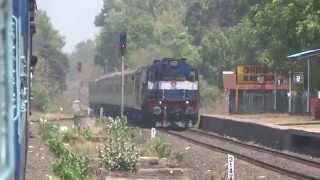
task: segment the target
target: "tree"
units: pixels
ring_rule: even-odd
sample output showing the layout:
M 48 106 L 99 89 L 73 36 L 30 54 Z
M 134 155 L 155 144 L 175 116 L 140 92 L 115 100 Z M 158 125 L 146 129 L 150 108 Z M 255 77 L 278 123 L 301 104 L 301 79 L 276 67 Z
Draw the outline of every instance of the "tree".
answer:
M 70 83 L 74 83 L 75 81 L 80 79 L 83 80 L 89 80 L 94 78 L 102 74 L 102 69 L 95 66 L 94 65 L 94 59 L 96 54 L 96 50 L 95 43 L 94 41 L 89 39 L 90 40 L 83 41 L 78 43 L 75 47 L 75 51 L 69 55 L 70 69 L 69 73 L 69 77 Z M 82 63 L 83 70 L 80 74 L 82 75 L 79 75 L 79 73 L 76 67 L 78 63 Z
M 289 69 L 298 68 L 300 67 L 296 64 L 287 61 L 287 55 L 291 53 L 309 49 L 319 48 L 320 43 L 314 39 L 320 38 L 320 2 L 315 0 L 277 0 L 273 1 L 268 1 L 268 3 L 262 3 L 252 9 L 248 18 L 252 22 L 250 28 L 254 29 L 254 37 L 256 37 L 260 48 L 258 51 L 258 61 L 280 71 L 285 71 Z
M 146 1 L 142 0 L 134 1 L 124 0 L 120 1 L 110 0 L 104 0 L 104 6 L 100 14 L 97 16 L 95 24 L 99 27 L 101 27 L 101 32 L 97 39 L 97 55 L 95 61 L 97 65 L 104 65 L 105 59 L 108 59 L 108 66 L 112 67 L 116 70 L 120 65 L 118 48 L 119 44 L 119 34 L 123 31 L 127 31 L 129 48 L 128 49 L 128 57 L 137 57 L 135 54 L 146 49 L 155 50 L 155 52 L 150 52 L 147 56 L 155 54 L 159 51 L 153 48 L 161 45 L 161 49 L 165 51 L 172 51 L 173 56 L 176 57 L 181 56 L 182 47 L 193 38 L 187 34 L 185 28 L 182 23 L 186 6 L 184 1 L 180 0 L 150 0 Z
M 45 12 L 40 10 L 37 13 L 36 22 L 37 32 L 34 38 L 34 53 L 39 56 L 42 61 L 41 65 L 36 68 L 36 73 L 38 72 L 42 75 L 37 76 L 36 74 L 36 78 L 39 82 L 42 82 L 42 85 L 49 89 L 55 89 L 60 92 L 66 88 L 66 84 L 65 80 L 69 65 L 67 56 L 62 52 L 62 49 L 65 44 L 64 39 L 57 30 L 55 30 L 49 18 Z

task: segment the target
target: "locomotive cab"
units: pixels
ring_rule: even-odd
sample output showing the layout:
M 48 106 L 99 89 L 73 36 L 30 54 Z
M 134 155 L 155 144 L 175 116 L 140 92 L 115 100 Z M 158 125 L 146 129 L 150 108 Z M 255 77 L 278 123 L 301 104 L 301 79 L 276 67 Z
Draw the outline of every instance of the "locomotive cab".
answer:
M 189 65 L 185 59 L 172 59 L 166 58 L 162 60 L 156 60 L 153 65 L 150 66 L 147 71 L 147 90 L 145 96 L 146 97 L 145 102 L 144 111 L 147 116 L 145 119 L 152 122 L 157 127 L 178 127 L 183 128 L 192 127 L 197 123 L 199 110 L 199 100 L 198 77 L 198 71 Z

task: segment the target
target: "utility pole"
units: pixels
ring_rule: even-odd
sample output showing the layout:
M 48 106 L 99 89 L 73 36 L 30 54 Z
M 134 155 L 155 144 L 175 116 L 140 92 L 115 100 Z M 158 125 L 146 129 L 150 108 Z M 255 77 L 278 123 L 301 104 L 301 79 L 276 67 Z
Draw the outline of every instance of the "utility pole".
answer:
M 124 115 L 124 57 L 126 52 L 127 46 L 127 33 L 125 32 L 121 32 L 120 35 L 120 47 L 121 63 L 121 116 L 123 119 Z
M 307 74 L 308 72 L 308 78 L 307 82 L 308 80 L 307 84 L 308 82 L 307 86 L 308 90 L 307 91 L 307 113 L 310 113 L 310 108 L 311 110 L 310 105 L 310 67 L 311 69 L 310 64 L 310 59 L 308 59 L 307 64 L 308 62 L 307 67 L 308 65 L 307 69 L 308 67 L 307 72 L 308 70 Z
M 292 73 L 293 72 L 289 71 L 289 91 L 288 96 L 289 94 L 288 101 L 289 99 L 288 106 L 289 115 L 292 111 Z

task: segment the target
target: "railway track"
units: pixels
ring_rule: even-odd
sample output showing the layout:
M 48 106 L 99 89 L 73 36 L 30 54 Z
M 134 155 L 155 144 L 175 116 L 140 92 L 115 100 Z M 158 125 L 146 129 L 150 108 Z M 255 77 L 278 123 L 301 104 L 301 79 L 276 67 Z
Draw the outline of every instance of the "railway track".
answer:
M 316 180 L 320 179 L 320 163 L 310 160 L 280 152 L 264 148 L 257 146 L 244 143 L 210 133 L 195 129 L 191 129 L 184 131 L 165 131 L 169 134 L 187 140 L 191 142 L 210 149 L 224 153 L 236 155 L 235 156 L 239 159 L 243 160 L 256 165 L 263 168 L 286 175 L 293 178 L 299 179 Z

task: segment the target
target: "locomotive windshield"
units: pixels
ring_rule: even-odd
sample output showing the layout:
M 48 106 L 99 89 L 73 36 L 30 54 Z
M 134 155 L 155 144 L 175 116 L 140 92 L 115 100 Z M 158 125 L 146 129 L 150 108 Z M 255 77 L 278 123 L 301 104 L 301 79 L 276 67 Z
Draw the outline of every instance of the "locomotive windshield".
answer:
M 189 68 L 178 67 L 176 68 L 168 68 L 170 69 L 164 68 L 160 68 L 162 69 L 156 68 L 150 68 L 150 70 L 148 72 L 148 80 L 153 82 L 156 81 L 192 81 L 190 82 L 198 81 L 198 73 L 196 70 Z
M 158 77 L 159 81 L 191 81 L 193 82 L 198 80 L 197 76 L 197 72 L 194 70 L 192 70 L 188 73 L 181 74 L 177 73 L 176 74 L 174 73 L 168 75 L 166 74 L 160 74 Z

